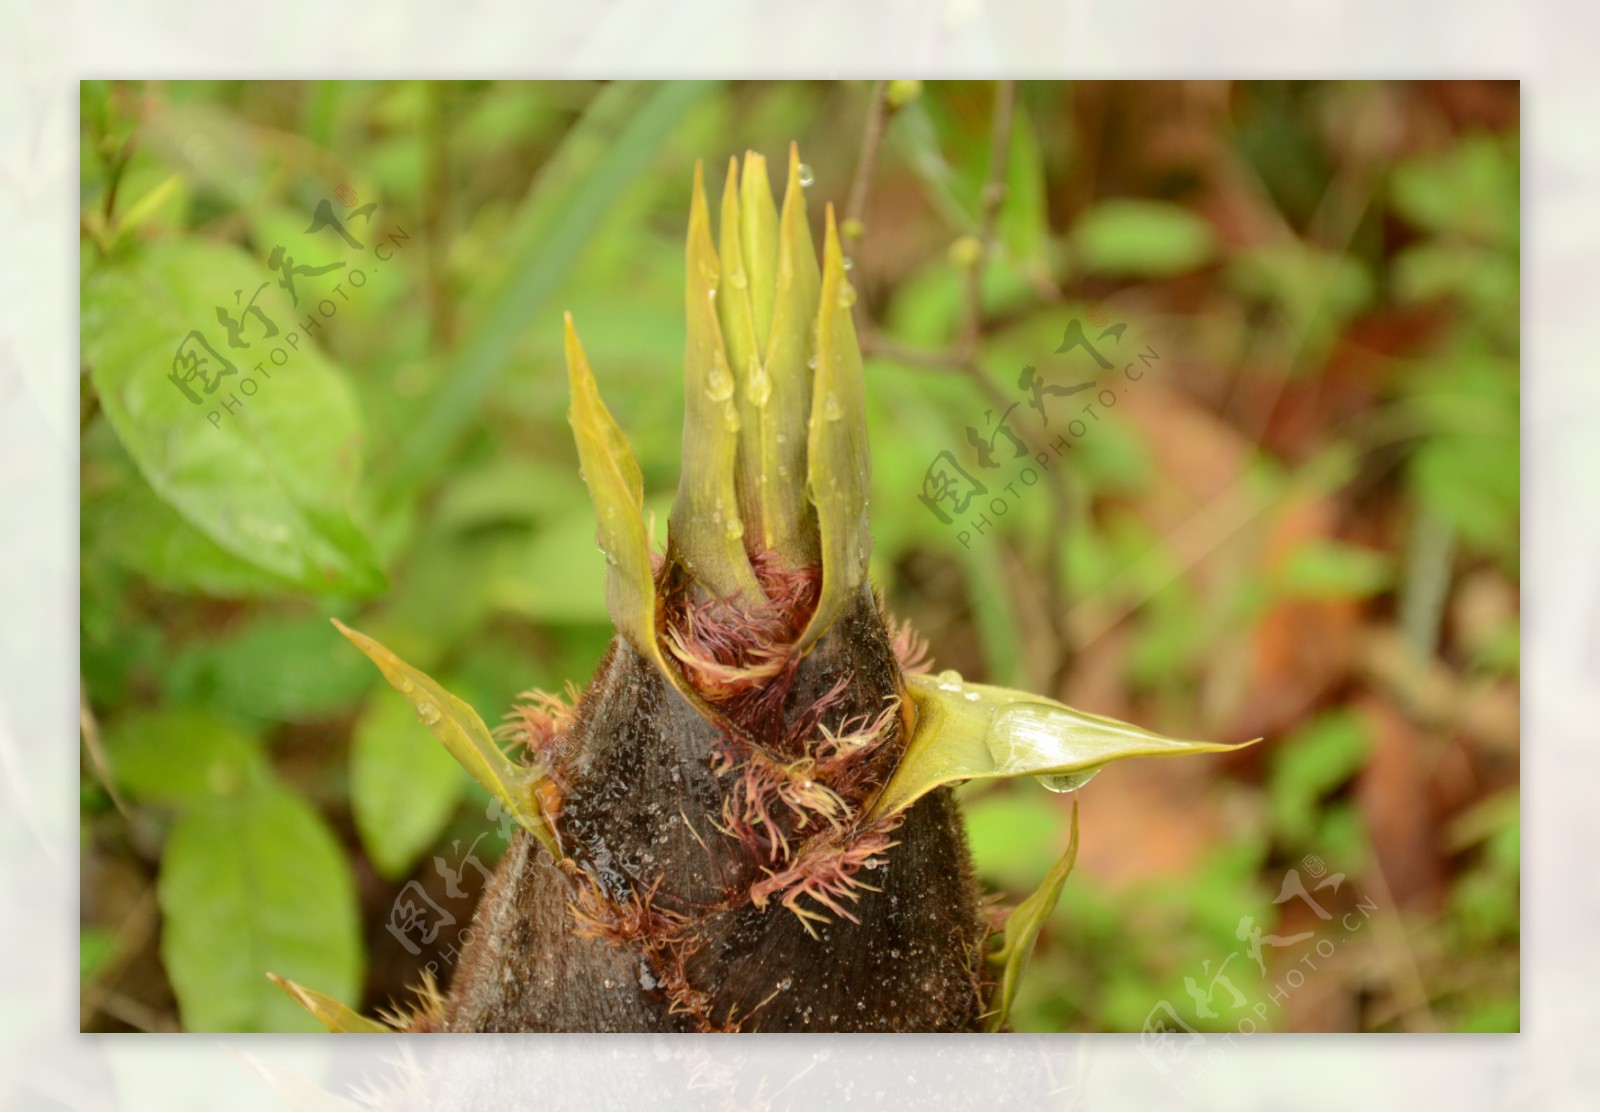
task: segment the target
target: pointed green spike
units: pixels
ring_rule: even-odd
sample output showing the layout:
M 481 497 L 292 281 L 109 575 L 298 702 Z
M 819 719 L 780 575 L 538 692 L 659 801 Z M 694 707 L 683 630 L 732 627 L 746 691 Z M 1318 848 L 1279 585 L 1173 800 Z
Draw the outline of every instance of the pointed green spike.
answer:
M 861 360 L 851 313 L 856 295 L 845 273 L 833 208 L 829 204 L 816 331 L 816 360 L 808 438 L 808 491 L 817 513 L 822 565 L 822 584 L 818 605 L 798 645 L 801 653 L 813 646 L 866 581 L 871 544 L 867 507 L 870 484 L 870 460 L 867 437 L 865 391 Z
M 715 711 L 663 654 L 657 631 L 657 602 L 650 552 L 650 536 L 643 517 L 642 473 L 622 431 L 604 403 L 571 318 L 567 314 L 565 343 L 571 395 L 569 421 L 574 433 L 581 471 L 596 510 L 599 542 L 607 557 L 607 610 L 617 631 L 638 653 L 653 664 L 701 715 L 737 733 L 720 712 Z
M 747 544 L 752 548 L 765 544 L 767 532 L 764 521 L 761 461 L 761 419 L 771 390 L 756 336 L 751 297 L 752 275 L 743 258 L 738 162 L 731 157 L 722 200 L 719 250 L 723 283 L 717 299 L 718 316 L 730 365 L 737 382 L 737 402 L 740 426 L 736 455 L 735 482 L 739 511 L 746 533 Z
M 644 522 L 642 473 L 625 437 L 602 400 L 590 366 L 569 313 L 565 320 L 565 347 L 571 398 L 569 420 L 578 450 L 580 469 L 595 507 L 598 525 L 597 537 L 608 563 L 606 594 L 608 612 L 616 629 L 647 657 L 656 657 L 656 602 L 648 533 Z
M 362 1016 L 335 998 L 307 988 L 291 980 L 270 972 L 266 975 L 297 1003 L 324 1025 L 330 1033 L 391 1034 L 396 1030 L 380 1022 Z
M 778 252 L 778 214 L 773 200 L 764 156 L 749 150 L 745 158 L 741 187 L 740 209 L 743 253 L 750 280 L 749 286 L 758 346 L 765 347 L 773 319 L 776 288 L 774 278 Z
M 758 460 L 763 544 L 796 568 L 817 563 L 820 555 L 816 515 L 803 490 L 807 455 L 807 424 L 811 409 L 816 315 L 821 279 L 807 218 L 805 192 L 800 180 L 798 147 L 791 143 L 788 176 L 779 231 L 775 304 L 765 361 L 769 400 L 759 420 Z
M 421 719 L 475 781 L 499 801 L 509 815 L 539 839 L 557 862 L 564 858 L 550 823 L 540 810 L 534 791 L 540 772 L 513 764 L 495 743 L 487 726 L 474 709 L 419 669 L 413 667 L 375 640 L 332 618 L 333 626 L 376 664 L 387 681 L 411 702 Z
M 669 548 L 698 584 L 719 598 L 737 595 L 748 604 L 766 600 L 746 555 L 735 481 L 736 455 L 740 424 L 734 381 L 726 356 L 715 301 L 719 294 L 719 268 L 711 234 L 701 166 L 697 162 L 687 242 L 687 335 L 685 365 L 685 418 L 680 486 L 669 520 Z
M 1105 764 L 1125 758 L 1232 751 L 1261 740 L 1232 744 L 1175 740 L 1111 718 L 1089 714 L 1034 694 L 986 685 L 967 683 L 947 673 L 938 676 L 906 675 L 905 680 L 917 718 L 901 762 L 869 810 L 869 819 L 902 811 L 936 786 L 965 781 L 1033 776 L 1062 791 L 1077 786 Z
M 717 297 L 718 318 L 731 367 L 743 388 L 747 386 L 751 362 L 762 354 L 757 340 L 752 305 L 752 273 L 745 263 L 742 241 L 739 177 L 737 159 L 730 158 L 721 207 L 719 253 L 721 273 L 724 281 Z M 739 399 L 741 419 L 750 416 L 749 401 L 742 390 Z
M 1079 844 L 1078 805 L 1074 800 L 1069 844 L 1065 853 L 1049 872 L 1040 887 L 1013 910 L 1004 926 L 1001 947 L 991 958 L 1002 966 L 1001 976 L 991 998 L 985 1026 L 987 1032 L 999 1032 L 1005 1024 L 1025 967 L 1033 952 L 1039 933 L 1058 903 L 1064 885 L 1074 866 Z

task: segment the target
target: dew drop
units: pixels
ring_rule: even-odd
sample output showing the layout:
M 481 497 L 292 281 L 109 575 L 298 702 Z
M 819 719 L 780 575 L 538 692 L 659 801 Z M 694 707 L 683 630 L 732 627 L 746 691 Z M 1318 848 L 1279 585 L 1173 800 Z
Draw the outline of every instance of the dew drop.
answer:
M 740 428 L 740 420 L 736 406 L 730 401 L 725 405 L 724 416 L 725 426 L 729 432 L 738 432 Z
M 823 417 L 830 422 L 837 422 L 842 416 L 842 406 L 836 394 L 830 391 L 826 396 L 823 408 Z
M 436 724 L 442 717 L 439 708 L 430 701 L 422 699 L 416 699 L 413 704 L 421 721 L 430 726 Z
M 815 180 L 815 176 L 812 167 L 807 164 L 802 163 L 797 168 L 797 173 L 799 184 L 804 188 L 811 186 Z
M 957 692 L 962 690 L 963 678 L 957 670 L 948 669 L 936 674 L 936 682 L 940 691 Z
M 1073 792 L 1087 783 L 1098 773 L 1098 769 L 1092 769 L 1079 772 L 1064 774 L 1051 774 L 1041 775 L 1035 778 L 1041 785 L 1052 792 L 1061 793 Z
M 853 259 L 849 256 L 844 256 L 842 262 L 843 271 L 849 272 L 853 267 Z
M 770 398 L 772 389 L 771 381 L 765 367 L 753 355 L 750 360 L 749 395 L 752 402 L 758 408 L 765 406 Z
M 708 374 L 706 394 L 710 400 L 718 402 L 725 401 L 732 396 L 734 388 L 733 378 L 719 359 L 713 366 Z
M 792 986 L 792 979 L 785 977 L 777 983 L 777 988 L 781 990 L 789 990 Z
M 741 268 L 733 270 L 729 276 L 730 281 L 734 288 L 743 290 L 747 284 L 745 272 Z
M 848 282 L 842 282 L 839 288 L 838 295 L 838 302 L 841 308 L 847 308 L 854 305 L 856 298 L 856 292 L 853 286 Z
M 726 537 L 730 540 L 738 540 L 742 538 L 744 534 L 744 527 L 742 522 L 739 518 L 735 517 L 730 519 L 725 530 Z
M 415 683 L 408 677 L 402 677 L 399 688 L 402 693 L 408 695 L 415 690 Z
M 1039 782 L 1051 791 L 1066 792 L 1083 786 L 1099 769 L 1084 759 L 1087 755 L 1080 741 L 1082 722 L 1063 709 L 1041 704 L 1017 703 L 999 712 L 990 723 L 985 741 L 998 776 L 1014 776 L 1052 767 L 1084 765 L 1067 773 L 1036 775 Z
M 815 370 L 818 364 L 817 356 L 814 354 L 808 357 L 807 363 L 808 369 Z

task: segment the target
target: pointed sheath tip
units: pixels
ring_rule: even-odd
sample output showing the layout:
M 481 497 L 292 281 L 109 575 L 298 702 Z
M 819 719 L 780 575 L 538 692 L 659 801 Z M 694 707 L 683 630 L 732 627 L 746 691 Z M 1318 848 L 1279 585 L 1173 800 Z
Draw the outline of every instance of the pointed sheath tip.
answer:
M 571 314 L 567 312 L 564 316 L 564 351 L 568 374 L 569 392 L 569 424 L 577 420 L 580 408 L 588 400 L 587 395 L 595 391 L 592 374 Z
M 722 200 L 721 215 L 722 222 L 720 246 L 724 252 L 739 253 L 741 246 L 738 240 L 740 215 L 739 208 L 740 199 L 739 194 L 740 185 L 738 160 L 736 156 L 730 156 Z
M 843 276 L 843 253 L 839 237 L 833 203 L 829 202 L 826 206 L 825 215 L 824 262 L 823 266 L 824 282 L 831 275 Z
M 306 988 L 291 980 L 269 971 L 265 976 L 286 993 L 294 1002 L 320 1022 L 330 1033 L 383 1034 L 395 1031 L 389 1026 L 362 1016 L 335 998 Z

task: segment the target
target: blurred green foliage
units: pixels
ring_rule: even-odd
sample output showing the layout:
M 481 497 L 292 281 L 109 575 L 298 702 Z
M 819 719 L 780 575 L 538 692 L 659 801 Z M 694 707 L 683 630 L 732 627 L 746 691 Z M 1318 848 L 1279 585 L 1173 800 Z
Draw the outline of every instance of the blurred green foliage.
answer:
M 1342 949 L 1317 991 L 1260 1019 L 1262 1027 L 1515 1028 L 1519 869 L 1515 741 L 1433 714 L 1363 662 L 1367 633 L 1392 629 L 1458 691 L 1512 693 L 1518 673 L 1519 191 L 1515 111 L 1476 118 L 1431 86 L 1272 83 L 1204 88 L 1024 83 L 1018 90 L 993 249 L 980 276 L 980 377 L 869 352 L 875 583 L 932 640 L 940 664 L 981 680 L 1033 688 L 1182 737 L 1269 736 L 1259 754 L 1176 774 L 1116 769 L 1083 790 L 1083 855 L 1034 957 L 1013 1014 L 1018 1029 L 1141 1030 L 1162 1001 L 1185 1007 L 1220 968 L 1252 1003 L 1273 984 L 1240 950 L 1242 916 L 1273 930 L 1284 872 L 1318 855 L 1395 925 Z M 572 310 L 611 406 L 636 450 L 659 528 L 678 478 L 683 238 L 692 163 L 798 142 L 816 177 L 811 213 L 846 202 L 872 86 L 868 83 L 84 83 L 82 90 L 82 663 L 86 712 L 82 966 L 86 1026 L 305 1031 L 314 1023 L 263 977 L 267 969 L 370 1009 L 404 997 L 425 964 L 385 931 L 401 887 L 414 880 L 443 903 L 440 864 L 470 845 L 487 865 L 503 845 L 480 793 L 326 620 L 354 621 L 495 719 L 520 691 L 585 681 L 608 642 L 601 557 L 566 426 L 559 315 Z M 926 353 L 958 342 L 990 161 L 993 83 L 895 83 L 854 274 L 869 331 Z M 1015 367 L 1052 361 L 1066 322 L 1101 305 L 1130 328 L 1117 357 L 1154 343 L 1163 362 L 983 535 L 965 544 L 915 497 L 932 458 L 948 448 L 973 467 L 965 426 L 987 431 L 997 391 L 1018 402 Z M 1011 903 L 1028 894 L 1067 846 L 1065 801 L 1024 783 L 963 793 L 981 878 Z M 236 369 L 195 403 L 167 375 L 192 329 Z M 1233 1030 L 1238 1012 L 1221 992 L 1213 1020 L 1177 1009 L 1191 1026 Z M 1376 779 L 1404 776 L 1421 795 L 1397 814 Z M 1216 538 L 1194 527 L 1232 498 L 1246 509 Z M 312 269 L 284 288 L 273 251 Z M 1012 427 L 1038 437 L 1037 416 L 1022 405 Z M 1187 94 L 1205 99 L 1204 113 L 1168 111 Z M 160 927 L 137 912 L 153 891 Z

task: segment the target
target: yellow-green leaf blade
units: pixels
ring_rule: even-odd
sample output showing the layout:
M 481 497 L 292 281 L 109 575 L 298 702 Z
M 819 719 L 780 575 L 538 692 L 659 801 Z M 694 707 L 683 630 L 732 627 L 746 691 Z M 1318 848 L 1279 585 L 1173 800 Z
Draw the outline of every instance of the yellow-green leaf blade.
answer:
M 1079 711 L 1043 697 L 1010 689 L 964 682 L 945 676 L 907 675 L 905 679 L 918 719 L 902 760 L 870 811 L 874 817 L 901 811 L 934 787 L 962 781 L 1019 777 L 1070 777 L 1092 772 L 1109 763 L 1126 758 L 1230 751 L 1260 741 L 1231 744 L 1173 739 L 1118 720 Z
M 776 290 L 774 278 L 778 253 L 779 219 L 773 200 L 764 156 L 749 150 L 746 154 L 740 186 L 741 194 L 740 212 L 743 253 L 750 280 L 749 285 L 756 339 L 759 345 L 765 345 L 773 321 Z
M 1063 856 L 1052 868 L 1039 888 L 1014 909 L 1007 918 L 1003 931 L 1001 949 L 991 958 L 1002 965 L 1001 977 L 991 999 L 985 1027 L 988 1032 L 999 1032 L 1005 1024 L 1023 972 L 1032 954 L 1039 934 L 1058 903 L 1062 889 L 1075 863 L 1079 842 L 1078 808 L 1075 800 L 1072 814 L 1069 844 Z
M 489 730 L 475 710 L 424 673 L 402 660 L 379 642 L 334 620 L 337 629 L 375 663 L 391 685 L 410 701 L 421 719 L 468 773 L 506 809 L 507 813 L 538 838 L 558 861 L 562 857 L 553 832 L 532 797 L 533 772 L 513 764 L 494 742 Z
M 823 571 L 819 603 L 799 643 L 802 652 L 818 640 L 865 581 L 872 542 L 866 507 L 870 483 L 870 455 L 867 441 L 865 391 L 861 359 L 851 314 L 855 296 L 846 274 L 832 205 L 827 210 L 823 269 L 817 323 L 817 356 L 808 439 L 808 488 L 817 513 Z
M 362 1016 L 335 998 L 310 989 L 291 980 L 270 972 L 266 975 L 297 1003 L 333 1033 L 391 1034 L 394 1030 L 380 1022 Z
M 805 496 L 803 478 L 807 473 L 807 423 L 811 412 L 816 319 L 821 279 L 806 212 L 805 190 L 800 181 L 798 148 L 791 143 L 789 171 L 779 228 L 775 303 L 764 363 L 768 401 L 760 416 L 758 469 L 764 546 L 797 567 L 815 564 L 819 558 L 818 529 L 813 508 Z
M 697 164 L 687 243 L 685 387 L 685 417 L 680 485 L 669 522 L 670 548 L 698 584 L 718 597 L 738 596 L 749 604 L 765 600 L 746 555 L 735 481 L 737 445 L 741 422 L 715 303 L 719 295 L 720 269 L 711 235 L 701 167 Z
M 643 485 L 640 467 L 619 426 L 601 399 L 595 379 L 569 313 L 565 323 L 565 347 L 571 398 L 569 421 L 574 434 L 581 471 L 596 511 L 598 540 L 607 557 L 606 603 L 614 627 L 645 656 L 656 659 L 655 596 L 648 535 L 643 518 Z

